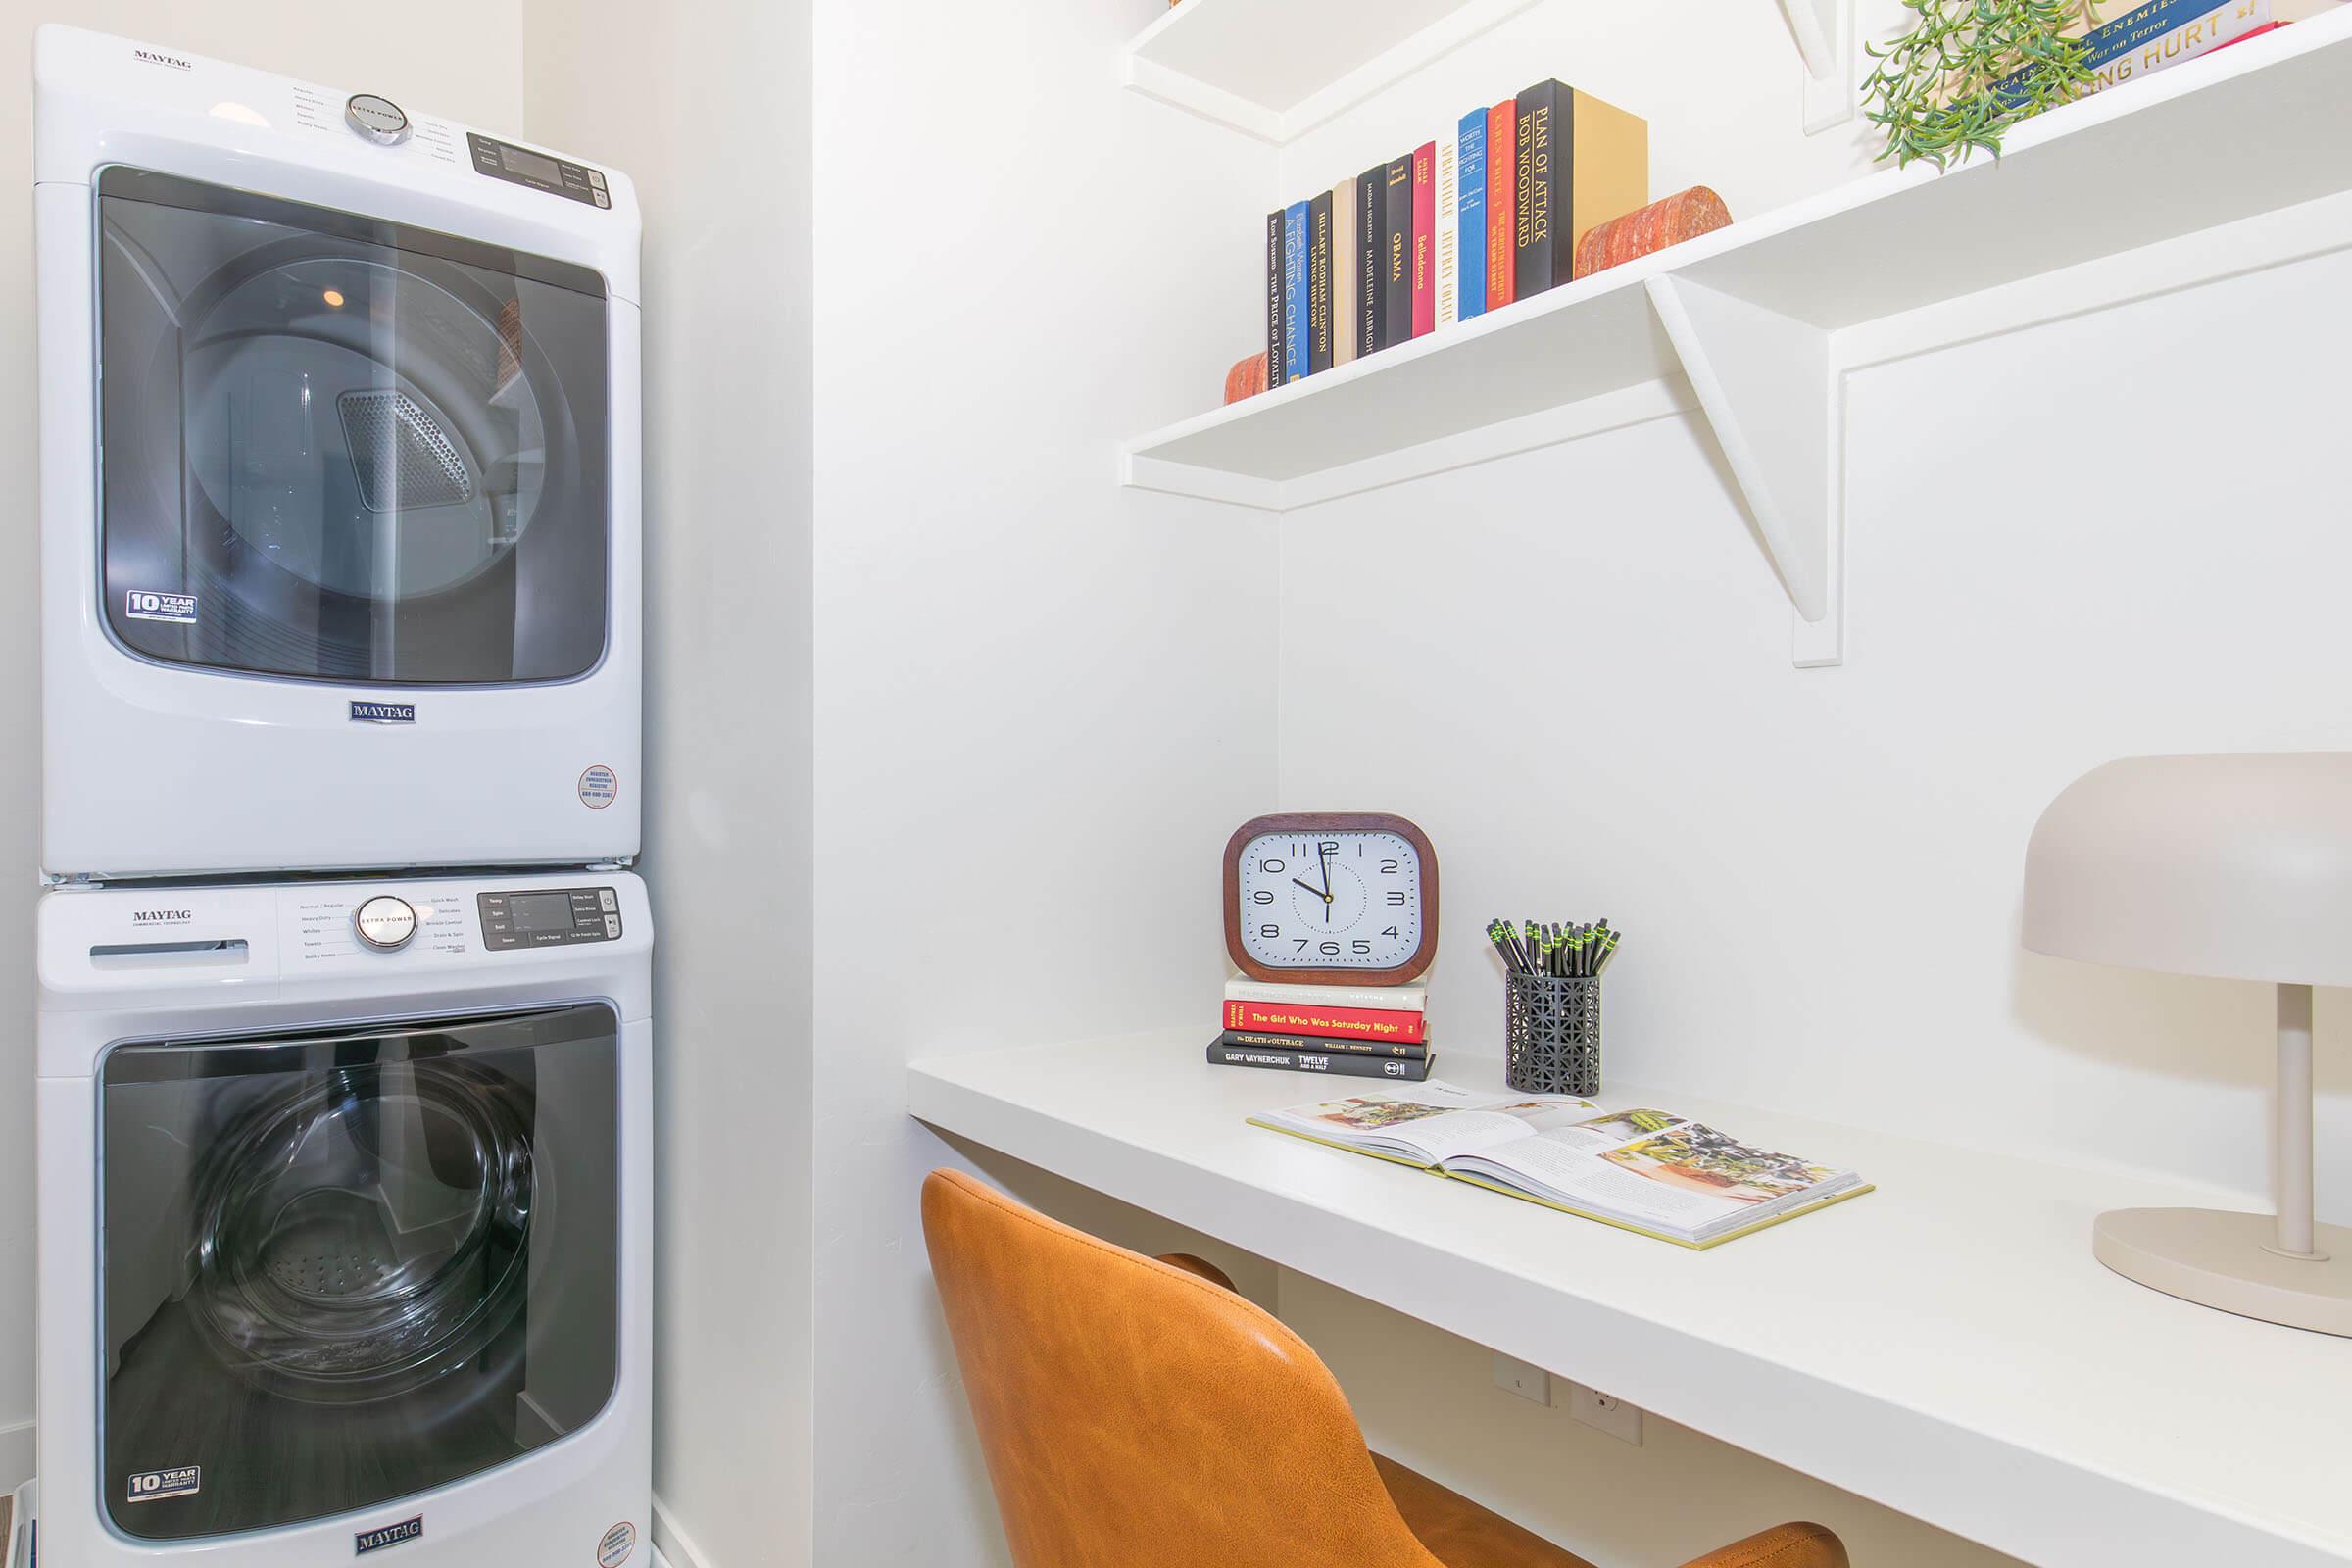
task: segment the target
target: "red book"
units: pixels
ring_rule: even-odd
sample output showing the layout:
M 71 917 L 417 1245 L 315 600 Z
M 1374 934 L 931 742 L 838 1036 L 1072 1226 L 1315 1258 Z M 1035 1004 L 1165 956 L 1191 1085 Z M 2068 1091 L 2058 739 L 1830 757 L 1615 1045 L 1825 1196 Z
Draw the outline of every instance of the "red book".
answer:
M 1222 1004 L 1222 1024 L 1226 1030 L 1286 1033 L 1337 1039 L 1352 1039 L 1391 1044 L 1416 1044 L 1426 1042 L 1426 1013 L 1418 1011 L 1361 1008 L 1292 1003 L 1268 1003 L 1227 999 Z
M 1489 311 L 1515 301 L 1516 100 L 1507 100 L 1490 110 L 1487 164 L 1488 175 L 1487 307 Z
M 1433 331 L 1436 323 L 1436 238 L 1435 141 L 1420 146 L 1412 156 L 1413 225 L 1411 289 L 1412 311 L 1412 333 L 1415 338 Z

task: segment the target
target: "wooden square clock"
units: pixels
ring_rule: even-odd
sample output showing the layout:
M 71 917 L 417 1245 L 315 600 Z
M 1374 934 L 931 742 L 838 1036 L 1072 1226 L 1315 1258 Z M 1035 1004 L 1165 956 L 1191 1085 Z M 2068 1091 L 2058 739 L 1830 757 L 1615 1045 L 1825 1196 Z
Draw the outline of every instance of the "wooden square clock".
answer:
M 1403 817 L 1383 813 L 1316 812 L 1264 815 L 1241 825 L 1226 845 L 1223 864 L 1224 927 L 1229 956 L 1242 972 L 1261 981 L 1318 984 L 1394 985 L 1422 975 L 1434 959 L 1438 940 L 1439 871 L 1435 851 L 1421 829 Z

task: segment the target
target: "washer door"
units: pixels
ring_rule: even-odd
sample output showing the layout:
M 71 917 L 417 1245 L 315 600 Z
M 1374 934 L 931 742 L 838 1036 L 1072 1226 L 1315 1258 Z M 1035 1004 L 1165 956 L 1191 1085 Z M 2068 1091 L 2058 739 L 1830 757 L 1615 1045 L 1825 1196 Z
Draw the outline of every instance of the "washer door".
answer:
M 113 167 L 98 177 L 104 595 L 107 625 L 129 651 L 161 661 L 262 675 L 393 685 L 530 683 L 575 679 L 602 659 L 608 625 L 607 302 L 600 277 L 587 270 L 447 236 L 133 170 Z
M 496 1467 L 593 1420 L 611 1396 L 618 1371 L 617 1021 L 609 1005 L 588 1003 L 540 1012 L 296 1038 L 133 1044 L 112 1050 L 103 1068 L 103 1510 L 121 1534 L 147 1541 L 187 1541 L 291 1524 L 378 1505 Z

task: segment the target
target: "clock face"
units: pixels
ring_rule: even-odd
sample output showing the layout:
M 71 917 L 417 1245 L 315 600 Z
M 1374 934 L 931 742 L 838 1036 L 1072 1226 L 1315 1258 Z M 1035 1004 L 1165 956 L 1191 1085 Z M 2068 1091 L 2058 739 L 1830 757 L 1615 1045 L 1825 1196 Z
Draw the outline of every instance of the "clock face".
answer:
M 1396 831 L 1277 829 L 1249 838 L 1238 850 L 1239 930 L 1247 956 L 1270 969 L 1401 970 L 1424 946 L 1423 867 L 1417 843 Z

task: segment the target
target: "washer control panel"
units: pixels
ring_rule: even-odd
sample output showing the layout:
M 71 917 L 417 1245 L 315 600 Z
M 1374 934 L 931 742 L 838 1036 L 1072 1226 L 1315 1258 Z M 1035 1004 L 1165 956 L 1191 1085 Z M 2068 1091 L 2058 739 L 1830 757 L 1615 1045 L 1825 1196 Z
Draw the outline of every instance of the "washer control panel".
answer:
M 468 131 L 467 138 L 473 166 L 479 173 L 605 209 L 612 207 L 606 175 L 600 171 L 515 145 L 499 141 Z
M 491 951 L 545 947 L 616 940 L 623 934 L 617 890 L 611 887 L 537 889 L 479 893 L 477 899 L 484 944 Z

